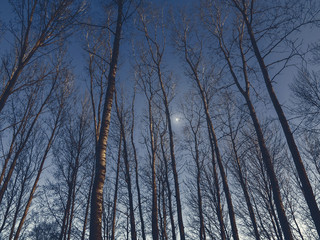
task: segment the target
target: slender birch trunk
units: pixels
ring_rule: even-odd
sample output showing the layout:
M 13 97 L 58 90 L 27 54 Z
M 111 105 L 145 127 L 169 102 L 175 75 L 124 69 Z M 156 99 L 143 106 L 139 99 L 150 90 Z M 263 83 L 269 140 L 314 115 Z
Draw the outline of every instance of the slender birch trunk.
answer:
M 99 138 L 96 148 L 96 158 L 95 175 L 93 187 L 92 192 L 91 204 L 90 227 L 90 240 L 102 240 L 102 216 L 103 194 L 103 190 L 105 178 L 106 170 L 106 152 L 109 129 L 111 116 L 111 112 L 113 100 L 113 96 L 115 89 L 115 81 L 120 45 L 123 16 L 123 0 L 120 0 L 117 2 L 118 6 L 118 13 L 115 33 L 113 47 L 112 55 L 108 77 L 108 83 L 103 112 L 100 129 Z

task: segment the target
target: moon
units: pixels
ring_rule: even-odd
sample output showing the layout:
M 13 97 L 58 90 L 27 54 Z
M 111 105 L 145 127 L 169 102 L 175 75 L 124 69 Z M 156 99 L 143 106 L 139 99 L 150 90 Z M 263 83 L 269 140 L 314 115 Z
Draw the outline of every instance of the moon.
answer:
M 175 120 L 177 122 L 181 121 L 180 120 L 180 118 L 176 117 Z

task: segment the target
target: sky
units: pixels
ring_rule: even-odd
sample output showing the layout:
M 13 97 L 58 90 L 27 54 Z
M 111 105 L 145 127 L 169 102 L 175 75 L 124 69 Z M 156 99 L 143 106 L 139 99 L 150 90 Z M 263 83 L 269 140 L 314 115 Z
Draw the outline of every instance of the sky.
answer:
M 84 33 L 79 31 L 76 35 L 68 39 L 68 56 L 70 59 L 76 75 L 76 83 L 81 92 L 86 90 L 86 53 L 83 49 L 83 37 Z M 134 80 L 132 66 L 134 60 L 125 56 L 132 54 L 132 40 L 131 42 L 132 33 L 124 34 L 121 47 L 119 63 L 118 80 L 122 85 L 132 87 Z M 171 44 L 167 44 L 167 49 L 168 51 L 166 61 L 167 70 L 172 71 L 177 84 L 176 99 L 181 99 L 189 87 L 190 82 L 184 75 L 183 63 L 176 54 Z M 286 104 L 290 103 L 291 99 L 290 96 L 291 94 L 289 86 L 295 78 L 297 67 L 295 66 L 286 70 L 279 76 L 274 84 L 274 88 L 281 103 Z M 172 6 L 174 10 L 176 8 L 189 6 L 195 2 L 189 0 L 185 1 L 181 0 L 150 0 L 150 2 L 155 2 L 160 6 Z M 320 38 L 320 33 L 314 29 L 306 29 L 300 34 L 306 39 L 304 48 L 307 48 L 312 43 Z M 8 0 L 1 0 L 0 7 L 1 18 L 4 23 L 8 23 L 8 20 L 11 19 L 12 11 Z M 10 39 L 5 33 L 0 39 L 0 53 L 8 51 Z M 92 1 L 93 11 L 98 13 L 101 9 L 98 9 L 94 4 L 98 5 L 98 0 Z M 170 42 L 170 32 L 167 37 L 167 42 Z M 318 71 L 318 66 L 313 68 Z M 100 14 L 94 14 L 98 16 Z

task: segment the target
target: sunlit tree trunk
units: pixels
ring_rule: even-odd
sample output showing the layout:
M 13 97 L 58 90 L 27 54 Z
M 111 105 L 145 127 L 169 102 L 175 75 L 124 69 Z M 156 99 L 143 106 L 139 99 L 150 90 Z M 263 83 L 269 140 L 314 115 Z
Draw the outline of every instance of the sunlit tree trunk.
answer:
M 112 55 L 108 77 L 108 83 L 103 112 L 101 123 L 99 138 L 96 148 L 96 158 L 95 175 L 93 187 L 92 192 L 91 202 L 90 225 L 90 240 L 102 240 L 102 216 L 103 194 L 103 188 L 105 179 L 106 169 L 106 154 L 107 142 L 109 130 L 112 104 L 113 100 L 113 96 L 115 89 L 115 80 L 117 68 L 117 64 L 119 53 L 121 34 L 122 24 L 123 18 L 122 14 L 123 6 L 123 0 L 120 0 L 117 2 L 118 6 L 118 13 L 115 33 L 113 47 Z

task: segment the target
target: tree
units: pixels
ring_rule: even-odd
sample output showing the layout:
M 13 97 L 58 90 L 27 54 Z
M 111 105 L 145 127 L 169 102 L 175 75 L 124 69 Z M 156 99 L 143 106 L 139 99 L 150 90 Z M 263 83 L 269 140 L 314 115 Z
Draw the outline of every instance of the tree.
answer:
M 184 226 L 183 222 L 182 209 L 180 195 L 179 179 L 178 175 L 177 168 L 174 143 L 172 125 L 171 113 L 169 108 L 170 100 L 169 91 L 167 85 L 168 85 L 168 81 L 163 70 L 163 60 L 165 49 L 165 41 L 166 41 L 164 33 L 165 29 L 156 21 L 160 21 L 161 19 L 152 20 L 148 23 L 148 15 L 142 12 L 140 14 L 140 18 L 142 26 L 142 31 L 145 37 L 148 49 L 148 53 L 147 53 L 150 57 L 152 64 L 150 67 L 154 68 L 158 79 L 162 95 L 162 99 L 165 113 L 168 130 L 170 146 L 171 167 L 173 171 L 175 188 L 175 193 L 177 209 L 179 230 L 181 239 L 185 240 Z M 159 39 L 158 36 L 159 35 L 158 31 L 161 31 L 163 34 L 162 38 L 164 39 Z M 150 31 L 150 27 L 156 30 L 154 33 Z
M 297 16 L 288 14 L 287 6 L 284 6 L 284 12 L 276 18 L 278 26 L 271 24 L 266 30 L 266 32 L 274 32 L 288 26 L 286 17 L 289 18 L 289 29 L 279 36 L 279 40 L 273 44 L 268 48 L 268 53 L 264 57 L 258 45 L 257 37 L 254 31 L 253 20 L 255 16 L 255 6 L 252 1 L 244 1 L 241 3 L 235 0 L 231 2 L 242 18 L 247 30 L 246 34 L 247 34 L 250 40 L 253 51 L 260 68 L 261 73 L 263 77 L 269 95 L 282 127 L 289 148 L 300 180 L 302 185 L 302 189 L 312 217 L 319 236 L 320 234 L 320 211 L 318 206 L 307 174 L 292 132 L 285 114 L 272 86 L 272 79 L 269 72 L 268 66 L 265 62 L 265 57 L 272 52 L 289 37 L 292 33 L 296 31 L 306 24 L 313 22 L 316 17 L 311 13 L 309 16 L 309 11 L 307 8 L 306 15 L 303 11 L 303 18 L 297 22 L 294 20 Z M 271 28 L 275 26 L 275 31 Z
M 12 34 L 15 48 L 12 55 L 12 59 L 2 58 L 4 73 L 5 85 L 1 92 L 0 99 L 0 111 L 1 113 L 10 95 L 15 91 L 26 86 L 37 83 L 31 79 L 26 80 L 20 77 L 27 65 L 38 58 L 46 55 L 56 48 L 56 44 L 62 44 L 62 37 L 67 37 L 75 22 L 86 7 L 81 3 L 79 4 L 72 0 L 46 1 L 39 0 L 29 1 L 24 0 L 19 2 L 12 1 L 11 3 L 16 17 L 13 24 L 10 24 L 8 30 Z
M 217 137 L 213 123 L 212 118 L 209 111 L 208 95 L 205 90 L 201 82 L 201 65 L 203 60 L 202 51 L 202 40 L 196 44 L 198 45 L 193 47 L 190 42 L 191 30 L 189 25 L 184 21 L 183 31 L 177 31 L 178 35 L 177 40 L 177 46 L 181 53 L 189 69 L 189 76 L 195 83 L 202 101 L 206 120 L 208 129 L 208 133 L 212 152 L 213 164 L 214 170 L 216 165 L 214 157 L 216 157 L 216 161 L 218 165 L 220 174 L 222 179 L 222 183 L 227 202 L 230 221 L 232 229 L 232 234 L 235 239 L 239 239 L 238 231 L 236 223 L 235 215 L 232 202 L 228 181 L 221 155 Z M 224 226 L 221 211 L 220 209 L 218 212 L 220 224 L 221 237 L 225 240 Z M 215 186 L 218 193 L 218 179 L 216 175 L 215 180 Z
M 105 99 L 101 121 L 101 124 L 99 133 L 99 137 L 96 148 L 96 153 L 95 176 L 93 185 L 91 201 L 90 224 L 90 240 L 102 240 L 102 232 L 103 192 L 103 188 L 105 179 L 106 169 L 106 152 L 109 129 L 110 123 L 112 103 L 113 101 L 113 96 L 115 89 L 115 80 L 117 68 L 117 65 L 120 47 L 121 34 L 123 21 L 123 0 L 119 0 L 117 3 L 117 19 L 112 54 L 109 71 L 108 78 L 108 86 L 106 92 Z

